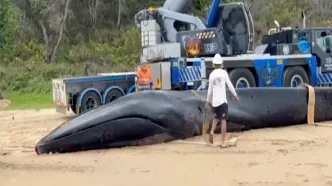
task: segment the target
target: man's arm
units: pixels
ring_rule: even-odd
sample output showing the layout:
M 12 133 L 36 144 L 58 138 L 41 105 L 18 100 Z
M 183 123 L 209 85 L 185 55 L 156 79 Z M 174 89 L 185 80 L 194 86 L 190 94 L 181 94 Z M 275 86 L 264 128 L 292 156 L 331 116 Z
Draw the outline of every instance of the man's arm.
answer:
M 235 97 L 237 97 L 237 94 L 233 85 L 229 78 L 227 71 L 226 73 L 226 82 L 228 87 L 234 96 Z
M 213 87 L 213 79 L 211 75 L 210 75 L 209 79 L 209 83 L 207 97 L 207 101 L 208 103 L 212 103 L 212 95 L 213 91 L 212 93 Z

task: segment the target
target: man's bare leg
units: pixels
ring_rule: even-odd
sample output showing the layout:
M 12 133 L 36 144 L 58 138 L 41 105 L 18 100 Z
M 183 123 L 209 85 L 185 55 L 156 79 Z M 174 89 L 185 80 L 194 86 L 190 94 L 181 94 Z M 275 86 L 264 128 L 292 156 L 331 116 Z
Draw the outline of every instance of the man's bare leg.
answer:
M 227 146 L 225 142 L 226 138 L 227 129 L 226 125 L 226 121 L 224 118 L 221 122 L 221 147 L 223 147 Z
M 219 120 L 215 119 L 213 119 L 212 124 L 212 125 L 210 133 L 209 141 L 212 145 L 213 143 L 213 138 L 214 132 L 216 128 L 217 124 Z

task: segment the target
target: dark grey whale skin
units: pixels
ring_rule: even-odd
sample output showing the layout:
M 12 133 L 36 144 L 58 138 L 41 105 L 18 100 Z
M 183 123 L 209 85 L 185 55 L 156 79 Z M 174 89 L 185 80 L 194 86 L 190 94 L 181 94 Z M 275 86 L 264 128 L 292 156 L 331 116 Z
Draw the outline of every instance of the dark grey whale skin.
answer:
M 37 154 L 41 154 L 53 152 L 70 152 L 84 150 L 144 145 L 166 142 L 178 139 L 183 139 L 200 135 L 203 121 L 211 123 L 213 116 L 212 112 L 207 112 L 206 117 L 204 113 L 205 109 L 206 91 L 197 92 L 189 91 L 169 91 L 159 90 L 157 91 L 147 91 L 135 93 L 120 98 L 108 104 L 77 116 L 71 120 L 64 123 L 52 131 L 37 143 L 35 149 Z M 237 89 L 240 100 L 238 104 L 229 92 L 227 93 L 229 109 L 228 126 L 228 132 L 232 132 L 269 127 L 275 127 L 300 124 L 306 123 L 308 90 L 304 87 L 296 88 L 255 88 Z M 315 117 L 315 121 L 324 121 L 332 119 L 332 89 L 328 88 L 315 88 L 316 96 Z M 220 133 L 220 126 L 216 131 Z

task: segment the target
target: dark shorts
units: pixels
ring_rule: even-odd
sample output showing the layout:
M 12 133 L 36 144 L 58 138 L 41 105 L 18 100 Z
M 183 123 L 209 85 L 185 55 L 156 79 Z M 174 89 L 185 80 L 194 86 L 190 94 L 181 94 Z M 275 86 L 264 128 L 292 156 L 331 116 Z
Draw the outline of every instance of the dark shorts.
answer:
M 222 120 L 226 120 L 228 117 L 228 107 L 227 103 L 224 103 L 216 107 L 213 107 L 213 111 L 215 114 L 215 119 Z

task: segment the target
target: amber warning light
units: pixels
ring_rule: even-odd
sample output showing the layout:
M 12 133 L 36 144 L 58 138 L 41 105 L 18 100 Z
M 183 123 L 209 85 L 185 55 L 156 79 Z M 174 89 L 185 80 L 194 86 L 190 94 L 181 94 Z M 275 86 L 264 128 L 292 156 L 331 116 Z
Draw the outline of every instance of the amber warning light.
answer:
M 158 77 L 157 82 L 157 87 L 155 88 L 161 89 L 161 81 Z
M 196 38 L 203 39 L 209 39 L 214 38 L 217 36 L 211 31 L 209 32 L 197 33 L 196 36 Z
M 153 8 L 152 6 L 148 8 L 148 11 L 151 15 L 153 13 L 155 9 L 154 10 L 154 6 Z
M 188 56 L 198 56 L 200 53 L 200 41 L 198 40 L 191 40 L 193 41 L 189 41 L 186 46 L 186 52 Z

